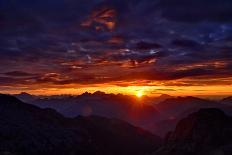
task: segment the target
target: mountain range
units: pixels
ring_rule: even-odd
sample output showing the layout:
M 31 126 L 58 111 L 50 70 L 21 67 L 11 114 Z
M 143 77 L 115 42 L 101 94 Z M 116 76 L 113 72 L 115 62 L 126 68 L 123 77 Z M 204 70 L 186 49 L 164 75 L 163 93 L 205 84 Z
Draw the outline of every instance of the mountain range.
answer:
M 199 98 L 190 96 L 184 97 L 175 97 L 164 94 L 160 96 L 151 98 L 147 97 L 143 97 L 142 99 L 137 99 L 136 97 L 119 94 L 108 94 L 99 91 L 92 94 L 87 92 L 81 95 L 73 96 L 69 95 L 47 96 L 36 96 L 25 93 L 17 94 L 15 96 L 20 99 L 28 103 L 38 106 L 42 108 L 51 108 L 56 110 L 60 113 L 67 117 L 75 117 L 79 115 L 86 116 L 96 115 L 105 117 L 110 118 L 115 118 L 123 120 L 128 122 L 133 125 L 138 126 L 147 130 L 162 137 L 164 137 L 169 131 L 173 130 L 179 120 L 185 117 L 189 114 L 197 111 L 202 108 L 218 108 L 222 110 L 228 114 L 232 114 L 232 107 L 228 102 L 229 98 L 224 99 L 220 101 L 216 101 L 204 99 Z
M 161 143 L 161 139 L 158 137 L 140 128 L 131 125 L 123 121 L 116 119 L 111 119 L 98 116 L 80 116 L 73 118 L 67 118 L 53 110 L 48 108 L 42 109 L 33 105 L 27 104 L 12 96 L 0 94 L 0 154 L 32 155 L 30 154 L 41 155 L 53 154 L 64 155 L 87 154 L 105 154 L 109 155 L 120 154 L 147 154 L 153 152 Z
M 186 155 L 232 155 L 232 117 L 228 115 L 222 110 L 218 108 L 202 108 L 185 116 L 179 120 L 171 131 L 167 133 L 164 139 L 161 138 L 143 129 L 130 124 L 122 120 L 93 115 L 87 116 L 78 116 L 70 118 L 66 117 L 52 109 L 48 108 L 42 108 L 29 104 L 23 102 L 13 96 L 0 94 L 0 154 L 17 155 L 26 155 L 33 154 L 38 155 L 42 154 L 73 155 L 79 154 L 120 155 Z M 178 98 L 178 101 L 186 101 L 186 98 Z M 199 100 L 194 98 L 195 102 Z M 169 103 L 167 101 L 163 103 Z
M 51 108 L 56 110 L 60 113 L 67 117 L 71 117 L 71 118 L 75 117 L 79 115 L 86 116 L 96 115 L 105 117 L 110 118 L 115 118 L 123 120 L 128 122 L 133 125 L 141 127 L 145 129 L 149 129 L 154 123 L 160 119 L 160 114 L 152 104 L 145 104 L 146 101 L 151 103 L 151 99 L 143 100 L 139 100 L 135 97 L 119 94 L 118 95 L 112 94 L 106 94 L 102 92 L 96 92 L 92 94 L 87 92 L 83 94 L 76 96 L 51 96 L 49 97 L 33 96 L 29 94 L 25 95 L 26 94 L 15 95 L 20 99 L 33 105 L 43 108 Z

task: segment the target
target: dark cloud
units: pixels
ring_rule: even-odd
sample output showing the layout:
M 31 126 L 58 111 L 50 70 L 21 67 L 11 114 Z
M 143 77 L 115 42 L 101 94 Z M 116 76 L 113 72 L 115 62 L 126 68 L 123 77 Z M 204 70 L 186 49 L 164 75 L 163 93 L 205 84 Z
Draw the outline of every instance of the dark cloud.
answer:
M 136 49 L 141 50 L 157 49 L 158 49 L 162 47 L 160 44 L 147 42 L 141 41 L 142 42 L 138 42 L 136 45 Z
M 124 61 L 126 60 L 132 62 L 130 63 L 135 64 L 132 66 L 135 66 L 137 64 L 143 63 L 147 63 L 152 62 L 163 57 L 165 57 L 169 54 L 167 52 L 163 51 L 152 51 L 154 50 L 143 51 L 143 50 L 141 51 L 137 49 L 137 51 L 127 51 L 120 53 L 114 54 L 109 56 L 108 59 L 112 61 L 118 61 L 116 62 Z M 104 59 L 106 59 L 105 57 Z
M 164 17 L 171 20 L 183 22 L 198 22 L 205 21 L 226 22 L 231 22 L 232 20 L 231 15 L 232 17 L 232 1 L 228 0 L 203 0 L 205 1 L 199 0 L 186 1 L 184 0 L 161 0 L 159 4 L 161 8 L 163 17 Z
M 33 74 L 21 71 L 14 71 L 10 72 L 4 73 L 4 75 L 16 77 L 28 77 L 37 75 L 38 74 Z
M 9 85 L 17 83 L 15 82 L 17 81 L 13 78 L 7 77 L 0 77 L 0 84 L 3 85 Z
M 170 43 L 173 45 L 179 47 L 195 48 L 199 47 L 200 49 L 201 45 L 195 41 L 191 40 L 183 39 L 177 39 L 175 40 L 174 40 Z
M 137 71 L 133 72 L 121 77 L 121 79 L 128 80 L 133 80 L 142 79 L 151 80 L 166 81 L 188 78 L 201 77 L 207 77 L 210 82 L 211 77 L 230 77 L 232 72 L 231 71 L 231 67 L 221 68 L 223 69 L 217 70 L 215 69 L 217 68 L 209 67 L 198 68 L 200 67 L 197 68 L 188 69 L 182 70 L 167 70 L 165 71 L 153 69 L 154 70 L 148 70 L 139 72 Z
M 207 0 L 203 1 L 197 0 L 192 0 L 188 1 L 184 0 L 130 0 L 126 1 L 110 0 L 36 0 L 8 1 L 0 0 L 0 55 L 1 85 L 7 85 L 15 83 L 28 85 L 33 84 L 47 84 L 62 85 L 75 83 L 76 84 L 92 84 L 120 82 L 124 85 L 123 81 L 144 80 L 155 80 L 160 81 L 167 80 L 175 80 L 208 76 L 209 80 L 222 77 L 231 77 L 232 46 L 232 2 L 229 0 Z

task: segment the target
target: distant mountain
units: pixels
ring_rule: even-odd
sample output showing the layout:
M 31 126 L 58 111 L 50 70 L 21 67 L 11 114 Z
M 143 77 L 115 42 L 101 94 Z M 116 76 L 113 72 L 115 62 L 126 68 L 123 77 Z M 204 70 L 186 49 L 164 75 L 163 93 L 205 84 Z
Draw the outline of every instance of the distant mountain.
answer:
M 165 120 L 158 121 L 152 124 L 151 125 L 149 129 L 149 131 L 150 131 L 155 134 L 163 138 L 165 137 L 167 133 L 175 129 L 177 122 L 178 124 L 179 119 L 163 119 Z
M 169 98 L 173 98 L 173 97 L 167 94 L 162 94 L 157 98 L 164 100 Z
M 151 102 L 150 100 L 150 103 L 152 103 L 152 105 L 156 106 L 156 104 L 160 104 L 159 103 L 171 98 L 172 98 L 174 97 L 167 94 L 160 94 L 162 95 L 150 98 Z M 147 101 L 149 102 L 149 100 Z
M 21 92 L 20 94 L 15 94 L 14 96 L 20 100 L 24 102 L 30 102 L 37 99 L 38 98 L 40 97 L 33 95 L 32 95 L 25 92 Z
M 182 97 L 170 98 L 156 105 L 155 108 L 159 111 L 160 115 L 160 117 L 164 119 L 160 121 L 159 121 L 154 124 L 153 133 L 155 133 L 163 137 L 168 132 L 174 129 L 178 121 L 192 113 L 197 111 L 203 108 L 217 108 L 223 110 L 226 114 L 231 115 L 232 115 L 232 107 L 230 106 L 221 104 L 221 103 L 209 100 L 188 96 L 189 97 Z
M 142 127 L 149 130 L 150 125 L 159 120 L 159 112 L 151 105 L 147 104 L 142 100 L 138 100 L 137 98 L 129 96 L 118 94 L 119 95 L 111 94 L 106 94 L 102 92 L 96 92 L 92 94 L 90 93 L 85 93 L 81 95 L 77 96 L 50 97 L 44 98 L 40 98 L 28 103 L 38 106 L 42 108 L 52 108 L 56 110 L 64 115 L 68 117 L 75 117 L 78 115 L 86 116 L 95 115 L 101 116 L 109 118 L 115 118 L 119 119 L 124 120 L 134 125 Z
M 202 108 L 220 108 L 224 110 L 227 110 L 225 109 L 230 107 L 223 105 L 218 102 L 204 99 L 202 99 L 195 97 L 189 96 L 187 97 L 179 97 L 167 99 L 164 101 L 156 105 L 156 108 L 157 110 L 168 118 L 172 118 L 179 117 L 181 114 L 183 117 L 193 112 L 197 111 Z
M 159 149 L 159 150 L 154 153 L 154 155 L 213 155 L 232 155 L 232 118 L 228 116 L 221 110 L 212 108 L 213 109 L 202 109 L 196 112 L 181 120 L 177 125 L 176 129 L 168 134 L 166 140 L 166 144 Z
M 232 96 L 225 98 L 221 100 L 221 103 L 228 105 L 231 105 L 232 107 Z
M 232 114 L 232 107 L 228 105 L 222 104 L 218 102 L 213 101 L 190 96 L 186 97 L 174 97 L 164 94 L 158 97 L 151 98 L 149 97 L 139 100 L 134 97 L 125 95 L 106 94 L 99 91 L 92 94 L 87 92 L 81 95 L 76 96 L 66 95 L 58 96 L 38 97 L 28 103 L 38 106 L 42 108 L 51 108 L 56 110 L 64 115 L 68 117 L 75 117 L 78 115 L 86 116 L 95 115 L 101 116 L 109 118 L 115 118 L 123 120 L 128 122 L 133 125 L 141 127 L 149 131 L 162 137 L 166 136 L 166 133 L 174 129 L 178 121 L 183 118 L 187 116 L 191 113 L 195 112 L 202 108 L 217 108 L 221 109 L 228 114 Z
M 63 117 L 62 115 L 51 109 L 42 109 L 32 105 L 24 103 L 12 96 L 4 95 L 0 94 L 0 154 L 39 155 L 43 154 L 44 155 L 52 154 L 63 155 L 90 154 L 105 154 L 109 155 L 128 154 L 138 154 L 136 155 L 148 154 L 156 149 L 160 143 L 161 139 L 140 128 L 131 125 L 123 121 L 116 119 L 109 119 L 96 116 L 69 118 Z

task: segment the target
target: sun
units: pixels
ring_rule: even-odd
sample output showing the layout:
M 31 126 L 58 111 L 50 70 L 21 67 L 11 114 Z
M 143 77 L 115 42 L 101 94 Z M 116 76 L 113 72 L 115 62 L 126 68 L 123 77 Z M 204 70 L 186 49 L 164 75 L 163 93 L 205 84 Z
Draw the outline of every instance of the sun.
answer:
M 136 91 L 136 95 L 139 99 L 140 98 L 143 96 L 143 92 L 142 91 L 138 91 L 137 93 Z

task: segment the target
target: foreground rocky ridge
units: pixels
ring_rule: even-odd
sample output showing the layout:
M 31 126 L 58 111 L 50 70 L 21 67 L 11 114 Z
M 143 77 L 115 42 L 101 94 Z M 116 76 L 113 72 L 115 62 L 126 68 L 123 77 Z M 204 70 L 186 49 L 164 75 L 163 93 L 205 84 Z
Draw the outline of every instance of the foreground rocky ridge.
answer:
M 174 131 L 169 133 L 166 138 L 166 142 L 159 150 L 154 153 L 154 155 L 187 155 L 185 154 L 192 155 L 232 155 L 232 118 L 228 116 L 222 111 L 218 109 L 212 108 L 210 109 L 202 109 L 196 112 L 181 120 L 177 125 Z

